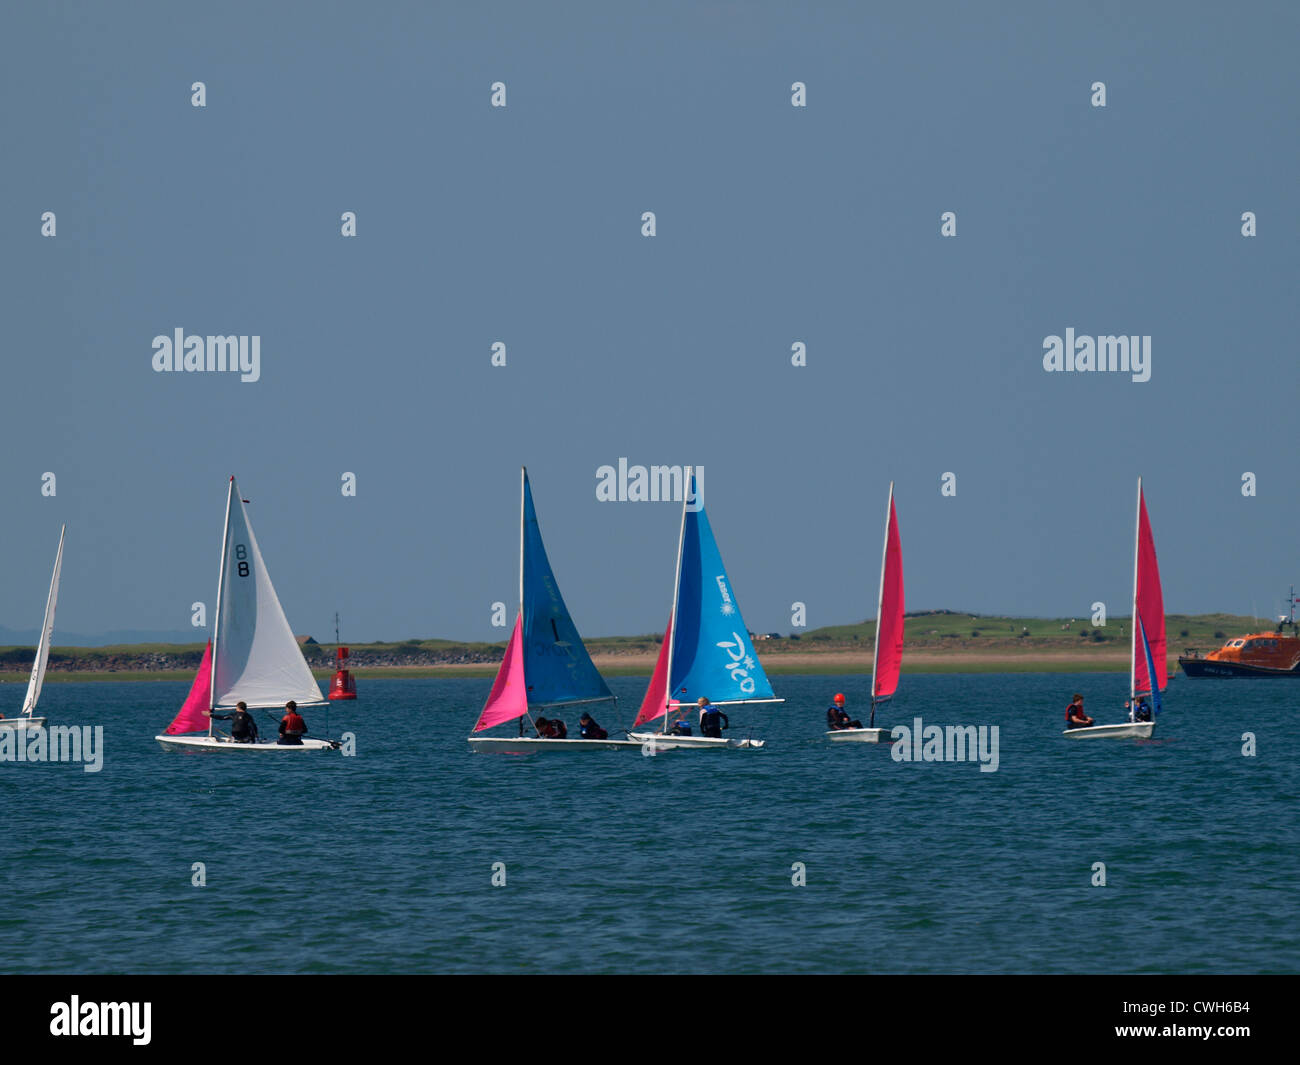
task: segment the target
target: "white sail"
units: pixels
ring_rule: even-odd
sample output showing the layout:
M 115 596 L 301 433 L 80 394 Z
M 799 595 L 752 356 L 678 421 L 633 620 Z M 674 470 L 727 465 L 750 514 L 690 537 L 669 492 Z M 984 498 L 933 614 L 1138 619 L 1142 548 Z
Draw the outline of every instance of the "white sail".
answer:
M 23 712 L 30 717 L 33 713 L 39 699 L 50 651 L 61 570 L 61 563 L 66 525 L 62 529 L 47 600 L 41 634 L 25 700 L 23 706 Z
M 302 705 L 323 702 L 322 694 L 305 661 L 284 614 L 267 571 L 236 484 L 231 477 L 214 634 L 212 681 L 212 707 L 230 707 L 244 700 L 249 707 L 281 707 L 290 699 Z

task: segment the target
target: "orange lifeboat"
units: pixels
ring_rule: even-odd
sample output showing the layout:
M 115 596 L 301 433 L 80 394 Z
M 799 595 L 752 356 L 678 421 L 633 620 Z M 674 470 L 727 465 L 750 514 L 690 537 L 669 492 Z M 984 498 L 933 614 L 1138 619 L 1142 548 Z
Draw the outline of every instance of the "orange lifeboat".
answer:
M 1300 677 L 1300 636 L 1295 619 L 1296 599 L 1293 588 L 1289 599 L 1290 617 L 1280 617 L 1276 631 L 1252 633 L 1231 639 L 1220 649 L 1206 655 L 1192 654 L 1179 656 L 1178 663 L 1188 677 L 1238 678 L 1243 677 Z

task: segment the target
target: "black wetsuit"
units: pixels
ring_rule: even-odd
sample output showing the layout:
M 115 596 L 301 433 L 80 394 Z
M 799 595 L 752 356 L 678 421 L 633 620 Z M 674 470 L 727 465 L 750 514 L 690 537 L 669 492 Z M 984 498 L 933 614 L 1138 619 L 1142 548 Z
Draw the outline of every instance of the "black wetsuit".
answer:
M 220 714 L 214 713 L 210 716 L 215 720 L 232 721 L 231 731 L 232 737 L 238 743 L 255 743 L 258 738 L 258 731 L 256 723 L 251 714 L 246 711 L 240 711 L 236 710 L 229 714 Z
M 863 727 L 860 721 L 850 719 L 846 711 L 835 705 L 828 708 L 827 714 L 828 730 L 841 730 L 853 728 L 859 729 Z
M 729 721 L 724 713 L 710 706 L 701 713 L 700 718 L 701 733 L 704 737 L 721 738 L 722 728 L 729 728 Z
M 580 729 L 581 737 L 585 739 L 590 739 L 603 740 L 608 738 L 607 732 L 597 724 L 593 718 L 588 717 L 585 723 L 580 722 Z

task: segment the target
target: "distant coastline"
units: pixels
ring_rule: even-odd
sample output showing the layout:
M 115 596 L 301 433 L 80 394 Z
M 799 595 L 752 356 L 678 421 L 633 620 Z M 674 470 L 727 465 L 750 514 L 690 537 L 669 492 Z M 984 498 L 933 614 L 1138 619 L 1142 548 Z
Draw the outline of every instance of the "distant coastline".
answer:
M 917 673 L 986 672 L 1125 672 L 1128 666 L 1130 632 L 1127 618 L 1111 617 L 1105 626 L 1095 626 L 1089 617 L 1052 619 L 975 615 L 964 612 L 940 611 L 908 615 L 905 632 L 904 670 Z M 45 681 L 154 680 L 189 680 L 198 668 L 206 642 L 187 644 L 128 644 L 100 647 L 53 647 Z M 495 674 L 505 643 L 414 640 L 350 645 L 349 665 L 357 679 L 381 677 L 489 677 Z M 756 650 L 768 674 L 830 674 L 870 672 L 875 622 L 831 627 L 792 634 L 754 634 Z M 1273 627 L 1268 619 L 1223 614 L 1166 616 L 1169 662 L 1186 649 L 1213 650 L 1232 636 Z M 653 669 L 660 637 L 646 636 L 588 638 L 586 644 L 597 667 L 608 676 L 648 675 Z M 36 648 L 22 645 L 0 647 L 0 683 L 25 683 Z M 302 643 L 304 657 L 319 679 L 333 673 L 335 648 L 306 637 Z

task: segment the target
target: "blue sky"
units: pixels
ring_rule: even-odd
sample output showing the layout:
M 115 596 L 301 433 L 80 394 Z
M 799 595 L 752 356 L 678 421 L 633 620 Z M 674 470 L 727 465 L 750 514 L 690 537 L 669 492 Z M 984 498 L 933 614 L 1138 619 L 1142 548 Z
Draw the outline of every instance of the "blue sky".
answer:
M 518 465 L 528 464 L 551 561 L 580 630 L 593 635 L 661 630 L 670 604 L 678 506 L 596 502 L 596 468 L 607 463 L 703 464 L 710 517 L 749 627 L 789 632 L 791 603 L 806 602 L 810 628 L 873 613 L 887 483 L 895 480 L 909 607 L 1049 615 L 1129 609 L 1135 477 L 1143 474 L 1170 612 L 1274 612 L 1296 571 L 1297 211 L 1300 8 L 1260 3 L 1213 9 L 1181 4 L 131 4 L 10 5 L 0 17 L 2 171 L 0 279 L 5 298 L 4 539 L 0 625 L 36 626 L 61 521 L 69 525 L 59 629 L 187 628 L 192 601 L 213 602 L 227 476 L 236 473 L 291 626 L 322 637 L 338 609 L 347 639 L 505 638 L 489 624 L 491 602 L 517 598 Z M 152 337 L 175 330 L 261 336 L 261 379 L 152 372 Z M 1075 332 L 1152 336 L 1152 379 L 1043 372 L 1043 337 Z M 489 85 L 506 82 L 508 107 L 489 107 Z M 340 237 L 341 212 L 356 211 L 358 237 Z M 940 237 L 941 212 L 957 212 L 957 237 Z M 807 83 L 808 107 L 790 106 L 792 82 Z M 40 236 L 41 212 L 57 213 L 57 237 Z M 658 235 L 641 237 L 641 212 L 656 212 Z M 1256 212 L 1258 237 L 1240 235 L 1242 212 Z M 507 367 L 489 365 L 492 342 L 507 344 Z M 807 343 L 808 366 L 789 365 L 793 342 Z M 1090 106 L 1092 82 L 1106 82 L 1107 107 Z M 342 472 L 358 475 L 357 497 L 340 495 Z M 192 108 L 190 85 L 205 82 L 208 106 Z M 939 495 L 943 472 L 957 473 L 956 497 Z M 57 473 L 57 496 L 41 497 L 43 472 Z M 1241 496 L 1244 471 L 1258 475 L 1258 495 Z

